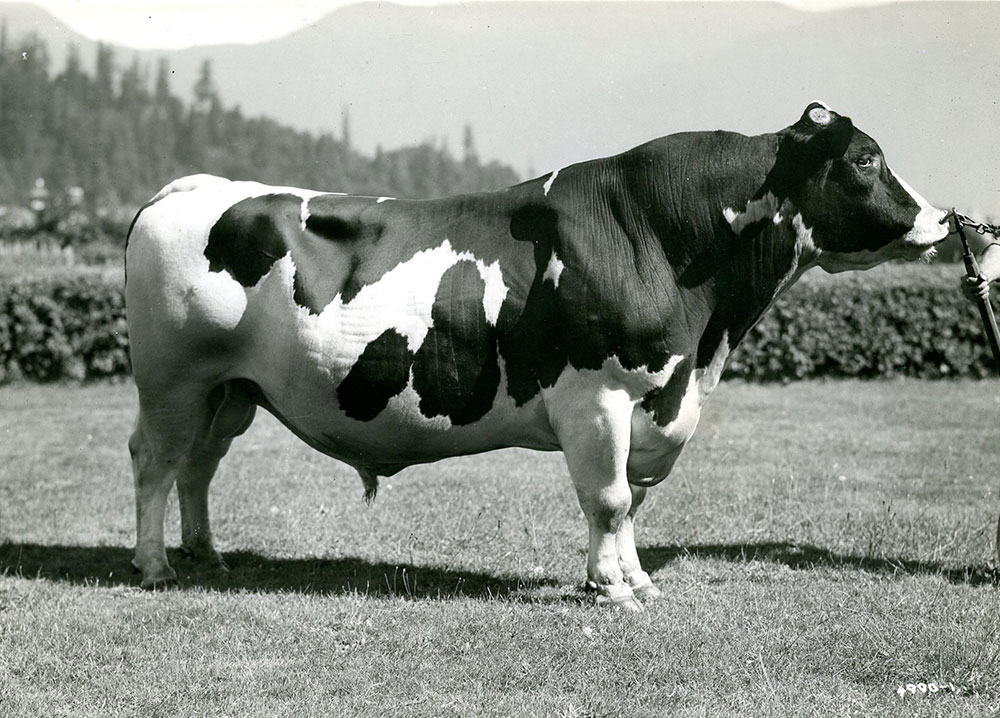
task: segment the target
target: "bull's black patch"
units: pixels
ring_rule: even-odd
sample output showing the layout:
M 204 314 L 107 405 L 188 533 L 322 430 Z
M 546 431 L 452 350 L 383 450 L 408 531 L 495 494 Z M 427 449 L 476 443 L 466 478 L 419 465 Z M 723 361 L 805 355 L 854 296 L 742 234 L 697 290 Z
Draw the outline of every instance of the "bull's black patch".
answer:
M 425 417 L 446 416 L 456 425 L 473 423 L 484 416 L 492 406 L 500 380 L 500 372 L 497 357 L 496 330 L 487 323 L 483 304 L 485 284 L 474 261 L 462 260 L 450 267 L 441 278 L 432 310 L 433 324 L 415 355 L 413 366 L 414 388 L 420 397 L 420 410 Z
M 689 357 L 685 357 L 675 367 L 673 372 L 664 386 L 649 392 L 644 396 L 641 405 L 644 410 L 652 414 L 656 424 L 660 426 L 666 426 L 678 417 L 681 403 L 686 392 L 690 378 L 693 363 Z
M 511 237 L 518 241 L 529 242 L 550 247 L 554 246 L 553 240 L 557 237 L 558 221 L 558 213 L 550 207 L 537 204 L 529 204 L 515 210 L 512 214 L 509 225 Z
M 515 285 L 502 306 L 498 321 L 500 354 L 504 358 L 507 375 L 507 391 L 517 406 L 521 406 L 538 394 L 541 388 L 552 386 L 567 364 L 567 353 L 563 339 L 564 323 L 560 320 L 561 312 L 554 282 L 542 279 L 553 252 L 558 252 L 559 243 L 557 214 L 554 210 L 536 205 L 529 205 L 512 213 L 509 230 L 512 239 L 531 244 L 531 263 L 522 270 L 530 272 L 526 290 Z
M 213 272 L 226 271 L 244 287 L 254 287 L 270 269 L 273 264 L 287 254 L 289 247 L 286 228 L 290 223 L 298 225 L 301 199 L 291 194 L 271 194 L 244 200 L 235 204 L 225 212 L 211 229 L 204 255 L 209 261 L 209 270 Z
M 410 367 L 413 360 L 413 353 L 409 350 L 406 337 L 390 327 L 368 344 L 348 374 L 337 388 L 337 396 L 341 409 L 351 418 L 361 421 L 371 421 L 387 406 L 389 399 L 401 392 L 408 384 Z
M 352 301 L 365 284 L 377 281 L 391 266 L 381 266 L 372 250 L 379 240 L 383 229 L 381 223 L 372 221 L 364 223 L 360 215 L 364 205 L 358 206 L 359 199 L 337 195 L 320 195 L 309 200 L 305 225 L 308 232 L 327 240 L 339 253 L 343 263 L 333 268 L 337 275 L 334 281 L 345 304 Z M 365 271 L 360 271 L 363 260 L 367 265 Z M 363 199 L 362 203 L 372 204 L 370 200 Z
M 254 287 L 279 259 L 290 253 L 294 264 L 293 297 L 296 304 L 318 315 L 339 293 L 345 303 L 352 300 L 365 283 L 377 280 L 383 271 L 381 263 L 368 261 L 383 229 L 378 221 L 362 222 L 361 213 L 373 203 L 365 198 L 318 195 L 307 202 L 305 231 L 302 227 L 303 199 L 287 192 L 244 199 L 226 210 L 210 231 L 205 254 L 212 272 L 226 271 L 244 287 Z
M 306 220 L 306 229 L 333 241 L 349 241 L 358 238 L 362 231 L 362 224 L 358 218 L 348 218 L 335 214 L 315 214 L 323 208 L 322 199 L 311 201 L 308 206 L 309 214 Z

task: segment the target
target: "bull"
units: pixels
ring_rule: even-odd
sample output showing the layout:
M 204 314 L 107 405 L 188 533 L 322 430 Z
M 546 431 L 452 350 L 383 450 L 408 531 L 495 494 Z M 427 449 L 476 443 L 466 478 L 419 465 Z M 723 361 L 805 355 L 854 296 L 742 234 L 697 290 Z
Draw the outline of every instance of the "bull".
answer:
M 590 532 L 586 583 L 600 603 L 635 610 L 661 595 L 637 557 L 633 525 L 648 488 L 666 479 L 698 423 L 701 407 L 718 383 L 732 350 L 775 300 L 811 267 L 831 272 L 868 268 L 890 259 L 925 259 L 946 235 L 945 212 L 932 207 L 890 169 L 877 142 L 823 103 L 812 103 L 795 123 L 779 132 L 754 136 L 721 131 L 681 133 L 654 140 L 616 156 L 583 162 L 503 190 L 422 201 L 343 195 L 198 175 L 173 181 L 147 203 L 134 220 L 127 244 L 126 316 L 140 412 L 129 444 L 134 470 L 137 517 L 136 565 L 144 588 L 176 579 L 165 553 L 163 523 L 168 492 L 177 485 L 183 549 L 190 556 L 224 565 L 211 539 L 208 486 L 223 456 L 262 406 L 311 447 L 355 467 L 371 500 L 381 478 L 418 463 L 512 446 L 562 451 Z

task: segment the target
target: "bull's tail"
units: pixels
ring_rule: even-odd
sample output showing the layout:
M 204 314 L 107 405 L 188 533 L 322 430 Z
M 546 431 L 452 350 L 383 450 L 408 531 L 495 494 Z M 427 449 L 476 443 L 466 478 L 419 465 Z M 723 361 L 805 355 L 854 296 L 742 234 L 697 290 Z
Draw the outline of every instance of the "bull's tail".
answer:
M 358 472 L 362 480 L 364 487 L 364 500 L 366 504 L 371 505 L 377 495 L 379 484 L 379 476 L 373 471 L 366 468 L 357 468 Z

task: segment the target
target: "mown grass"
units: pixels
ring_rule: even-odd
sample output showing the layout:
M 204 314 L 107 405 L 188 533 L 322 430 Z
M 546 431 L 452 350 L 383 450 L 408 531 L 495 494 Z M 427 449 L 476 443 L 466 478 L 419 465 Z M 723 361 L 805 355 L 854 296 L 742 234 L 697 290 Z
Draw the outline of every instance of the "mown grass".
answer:
M 700 429 L 669 480 L 652 491 L 639 521 L 640 555 L 667 597 L 635 617 L 597 609 L 575 588 L 583 579 L 586 531 L 560 455 L 511 450 L 417 467 L 385 481 L 373 507 L 364 507 L 360 482 L 351 470 L 304 447 L 269 417 L 262 415 L 226 459 L 212 487 L 215 536 L 233 570 L 222 576 L 172 555 L 181 586 L 153 593 L 140 591 L 128 565 L 135 526 L 126 444 L 135 408 L 130 385 L 0 387 L 0 715 L 301 716 L 361 715 L 700 716 L 990 715 L 1000 711 L 1000 614 L 991 556 L 998 501 L 1000 393 L 995 382 L 812 382 L 770 387 L 725 383 L 707 405 Z M 897 687 L 923 681 L 953 682 L 961 691 L 899 698 Z M 179 543 L 178 515 L 173 505 L 167 521 L 168 542 Z

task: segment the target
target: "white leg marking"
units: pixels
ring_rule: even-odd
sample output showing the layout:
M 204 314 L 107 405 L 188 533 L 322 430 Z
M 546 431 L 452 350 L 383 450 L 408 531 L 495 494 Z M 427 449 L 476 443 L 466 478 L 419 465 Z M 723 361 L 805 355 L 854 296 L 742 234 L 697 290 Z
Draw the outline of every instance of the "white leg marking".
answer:
M 619 562 L 625 582 L 631 587 L 636 597 L 644 601 L 653 600 L 662 596 L 662 592 L 654 585 L 647 572 L 643 571 L 636 549 L 634 535 L 634 523 L 637 512 L 645 498 L 647 489 L 639 486 L 629 485 L 632 496 L 631 507 L 622 523 L 616 537 Z
M 617 535 L 631 506 L 632 498 L 626 476 L 631 416 L 635 401 L 625 389 L 610 383 L 603 372 L 566 370 L 553 387 L 543 391 L 544 401 L 553 428 L 563 450 L 579 501 L 589 524 L 589 546 L 587 568 L 589 583 L 599 592 L 599 598 L 636 610 L 640 607 L 633 597 L 632 589 L 624 580 L 618 557 Z

